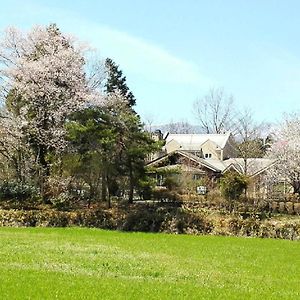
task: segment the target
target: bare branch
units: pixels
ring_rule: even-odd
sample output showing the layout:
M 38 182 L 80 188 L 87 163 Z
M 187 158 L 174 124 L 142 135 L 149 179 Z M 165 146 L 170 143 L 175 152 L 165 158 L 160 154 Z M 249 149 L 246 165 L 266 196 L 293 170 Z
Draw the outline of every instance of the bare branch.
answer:
M 209 90 L 208 94 L 194 103 L 194 112 L 199 122 L 202 129 L 205 133 L 223 133 L 227 131 L 231 131 L 233 126 L 233 119 L 235 114 L 234 109 L 234 100 L 232 95 L 227 96 L 222 88 L 213 88 Z

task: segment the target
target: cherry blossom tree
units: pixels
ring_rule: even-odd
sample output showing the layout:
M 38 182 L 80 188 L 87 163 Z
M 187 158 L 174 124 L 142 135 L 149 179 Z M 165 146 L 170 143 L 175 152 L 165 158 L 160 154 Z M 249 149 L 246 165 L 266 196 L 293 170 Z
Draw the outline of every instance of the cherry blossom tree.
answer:
M 47 173 L 49 172 L 49 164 L 46 157 L 50 151 L 62 151 L 66 145 L 64 124 L 71 113 L 80 109 L 90 101 L 94 101 L 99 95 L 95 93 L 97 80 L 93 76 L 87 77 L 85 68 L 86 64 L 84 57 L 85 47 L 77 44 L 73 38 L 63 35 L 55 24 L 47 27 L 35 27 L 28 33 L 23 33 L 14 28 L 8 28 L 0 44 L 0 75 L 2 83 L 1 95 L 7 105 L 8 110 L 14 115 L 18 129 L 29 143 L 35 155 L 36 160 Z M 94 85 L 92 89 L 89 85 L 89 80 Z
M 28 172 L 29 167 L 32 163 L 30 155 L 28 151 L 28 145 L 24 142 L 22 133 L 17 129 L 19 128 L 13 115 L 3 108 L 0 113 L 0 153 L 2 157 L 2 161 L 4 166 L 6 167 L 2 167 L 2 173 L 6 173 L 6 179 L 11 177 L 16 178 L 21 182 L 25 182 L 26 176 Z
M 273 183 L 282 182 L 288 183 L 293 189 L 294 193 L 300 193 L 300 118 L 299 114 L 293 114 L 285 115 L 282 123 L 276 135 L 276 142 L 272 146 L 270 152 L 271 157 L 277 160 L 277 162 L 274 166 L 269 172 L 269 178 Z

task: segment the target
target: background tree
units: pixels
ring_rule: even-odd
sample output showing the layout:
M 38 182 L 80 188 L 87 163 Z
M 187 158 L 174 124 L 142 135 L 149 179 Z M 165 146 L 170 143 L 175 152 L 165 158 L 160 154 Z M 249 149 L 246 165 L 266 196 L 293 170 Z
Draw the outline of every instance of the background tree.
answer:
M 138 188 L 139 180 L 145 178 L 145 159 L 147 155 L 158 148 L 156 144 L 150 137 L 148 133 L 142 130 L 143 126 L 138 116 L 134 114 L 127 104 L 127 100 L 119 93 L 110 93 L 107 97 L 106 103 L 102 106 L 91 106 L 81 111 L 74 114 L 71 120 L 68 124 L 69 137 L 75 150 L 79 162 L 80 177 L 87 181 L 93 193 L 91 197 L 99 195 L 99 188 L 101 188 L 101 197 L 103 201 L 107 201 L 110 207 L 110 195 L 124 195 L 124 191 L 128 192 L 129 203 L 133 201 L 133 193 L 135 188 Z M 124 178 L 128 178 L 124 187 Z M 76 168 L 74 175 L 79 174 Z M 97 166 L 94 165 L 98 158 L 98 162 Z
M 70 153 L 67 157 L 65 168 L 70 170 L 70 174 L 78 179 L 82 179 L 89 185 L 89 200 L 100 198 L 100 194 L 105 202 L 108 193 L 108 205 L 110 206 L 110 200 L 108 187 L 115 169 L 114 160 L 114 156 L 116 152 L 117 144 L 117 128 L 115 125 L 114 115 L 110 114 L 105 106 L 90 106 L 81 111 L 74 113 L 67 125 L 69 139 L 72 147 Z M 68 162 L 71 156 L 71 164 Z
M 172 120 L 171 122 L 161 127 L 161 128 L 163 131 L 167 131 L 173 134 L 191 134 L 196 133 L 196 127 L 185 121 L 173 122 Z
M 109 96 L 113 93 L 120 96 L 127 105 L 127 109 L 124 107 L 116 113 L 122 122 L 118 122 L 118 134 L 116 144 L 118 146 L 116 158 L 116 165 L 118 165 L 118 172 L 128 179 L 128 196 L 129 202 L 133 202 L 133 193 L 139 182 L 139 178 L 145 176 L 145 160 L 148 154 L 158 149 L 157 144 L 152 139 L 148 132 L 144 131 L 140 118 L 136 113 L 133 108 L 136 102 L 132 92 L 129 89 L 126 83 L 126 78 L 121 70 L 119 70 L 119 66 L 109 58 L 106 58 L 105 65 L 107 74 L 107 78 L 105 86 L 105 93 Z
M 28 149 L 28 145 L 24 144 L 24 139 L 22 133 L 18 130 L 19 128 L 12 114 L 3 108 L 0 113 L 0 154 L 2 158 L 1 162 L 3 163 L 2 172 L 5 173 L 5 180 L 11 180 L 16 179 L 18 182 L 25 183 L 28 172 L 30 170 L 30 166 L 34 163 L 31 159 L 30 151 Z
M 244 174 L 248 174 L 248 170 L 250 166 L 252 158 L 260 158 L 265 157 L 268 146 L 266 142 L 269 129 L 269 125 L 264 123 L 260 123 L 256 122 L 253 118 L 253 112 L 250 110 L 245 109 L 245 110 L 239 113 L 237 118 L 236 125 L 236 132 L 235 137 L 236 141 L 236 145 L 238 152 L 238 156 L 242 158 L 244 163 L 243 168 Z
M 13 28 L 8 28 L 0 46 L 0 73 L 3 84 L 2 93 L 7 109 L 13 118 L 16 125 L 16 131 L 21 133 L 24 144 L 29 146 L 38 169 L 42 193 L 45 179 L 50 174 L 51 158 L 52 154 L 60 154 L 67 146 L 65 124 L 71 113 L 81 109 L 95 98 L 99 97 L 95 90 L 90 89 L 85 66 L 84 49 L 76 44 L 74 40 L 62 34 L 55 24 L 45 27 L 35 27 L 29 33 L 25 34 Z
M 128 104 L 129 107 L 133 107 L 136 103 L 136 100 L 133 94 L 129 89 L 126 82 L 126 78 L 123 74 L 123 73 L 119 68 L 119 67 L 112 59 L 108 58 L 105 61 L 105 69 L 107 76 L 105 86 L 105 92 L 106 94 L 113 93 L 117 91 L 127 100 Z
M 201 130 L 205 133 L 224 133 L 227 131 L 232 131 L 234 128 L 234 119 L 235 115 L 234 104 L 234 100 L 232 95 L 227 95 L 222 88 L 212 88 L 204 97 L 194 102 L 194 112 L 201 126 Z
M 225 199 L 229 202 L 230 210 L 232 210 L 234 206 L 234 201 L 239 199 L 243 192 L 245 192 L 247 188 L 249 183 L 249 179 L 246 175 L 242 174 L 239 174 L 235 172 L 228 172 L 220 179 L 221 192 Z
M 64 134 L 65 136 L 64 124 L 67 117 L 82 106 L 88 96 L 88 88 L 85 80 L 84 63 L 83 56 L 79 49 L 74 48 L 72 41 L 61 34 L 58 28 L 54 24 L 46 28 L 37 27 L 26 36 L 20 34 L 13 30 L 9 31 L 6 37 L 6 51 L 1 51 L 3 60 L 8 67 L 5 69 L 10 89 L 10 94 L 7 99 L 7 104 L 8 108 L 22 124 L 21 129 L 28 140 L 35 154 L 37 160 L 44 169 L 48 172 L 47 153 L 52 150 L 61 150 L 65 145 Z
M 282 122 L 279 127 L 276 131 L 275 137 L 275 141 L 270 150 L 270 157 L 277 161 L 276 162 L 271 170 L 269 170 L 269 180 L 276 184 L 284 182 L 290 185 L 293 189 L 294 193 L 300 194 L 300 117 L 298 113 L 293 114 L 286 114 Z
M 124 142 L 125 149 L 123 157 L 125 164 L 125 172 L 129 179 L 129 191 L 128 198 L 130 203 L 134 202 L 133 201 L 134 189 L 138 188 L 140 179 L 142 179 L 146 177 L 145 160 L 149 154 L 159 150 L 162 146 L 159 142 L 155 142 L 148 133 L 142 130 L 143 125 L 140 121 L 139 116 L 135 115 L 129 115 L 126 121 L 127 129 L 127 133 L 125 143 Z

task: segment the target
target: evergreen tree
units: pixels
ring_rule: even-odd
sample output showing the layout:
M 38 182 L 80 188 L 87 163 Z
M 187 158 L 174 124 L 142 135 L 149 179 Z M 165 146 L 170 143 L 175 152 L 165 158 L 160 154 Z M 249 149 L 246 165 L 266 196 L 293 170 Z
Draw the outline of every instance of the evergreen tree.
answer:
M 141 122 L 140 118 L 132 108 L 136 103 L 134 96 L 127 86 L 125 77 L 117 64 L 111 59 L 107 57 L 105 63 L 107 74 L 107 81 L 105 87 L 105 91 L 108 95 L 116 93 L 127 102 L 127 108 L 123 107 L 118 113 L 122 124 L 118 129 L 119 134 L 117 138 L 117 143 L 120 147 L 118 149 L 118 155 L 115 156 L 116 160 L 116 164 L 119 175 L 128 178 L 128 194 L 129 202 L 132 203 L 133 199 L 134 189 L 138 187 L 139 180 L 145 176 L 145 158 L 152 152 L 157 151 L 161 145 L 159 145 L 153 141 L 149 134 L 143 131 L 143 125 Z
M 128 197 L 129 203 L 133 202 L 134 191 L 138 186 L 141 179 L 145 177 L 145 160 L 148 155 L 160 149 L 162 145 L 158 142 L 155 142 L 151 137 L 148 132 L 143 131 L 142 128 L 143 126 L 138 115 L 130 113 L 132 114 L 127 114 L 125 121 L 126 127 L 126 133 L 123 137 L 123 141 L 124 149 L 121 159 L 123 167 L 124 175 L 128 177 Z
M 136 100 L 133 94 L 129 89 L 126 82 L 126 78 L 121 70 L 119 70 L 119 67 L 112 59 L 108 58 L 105 61 L 105 66 L 107 74 L 107 81 L 105 85 L 105 91 L 107 94 L 116 92 L 117 90 L 128 102 L 128 106 L 132 108 L 136 103 Z
M 152 139 L 148 133 L 142 130 L 143 126 L 138 115 L 132 112 L 131 108 L 128 107 L 126 99 L 118 93 L 112 93 L 107 96 L 107 102 L 101 107 L 99 106 L 89 107 L 80 112 L 75 113 L 67 125 L 70 141 L 74 148 L 76 155 L 79 155 L 79 168 L 82 172 L 78 175 L 85 180 L 93 191 L 90 197 L 97 197 L 100 193 L 100 188 L 97 190 L 99 178 L 101 183 L 101 197 L 103 201 L 107 201 L 110 207 L 110 195 L 121 196 L 127 193 L 129 202 L 133 201 L 134 190 L 139 187 L 139 180 L 145 177 L 145 159 L 150 153 L 158 150 L 161 146 Z M 97 167 L 95 167 L 95 161 L 98 159 Z M 98 179 L 96 174 L 98 172 Z

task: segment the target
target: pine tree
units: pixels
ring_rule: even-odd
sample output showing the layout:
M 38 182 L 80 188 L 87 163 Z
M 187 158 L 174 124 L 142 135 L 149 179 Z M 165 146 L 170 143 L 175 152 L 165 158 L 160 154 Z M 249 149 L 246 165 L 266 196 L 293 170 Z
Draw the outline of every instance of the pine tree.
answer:
M 136 100 L 133 94 L 129 89 L 126 82 L 126 76 L 124 76 L 122 71 L 118 69 L 120 68 L 119 67 L 112 59 L 108 58 L 105 61 L 105 66 L 107 74 L 107 81 L 105 85 L 105 91 L 107 94 L 116 92 L 117 90 L 128 102 L 128 106 L 132 108 L 136 103 Z

